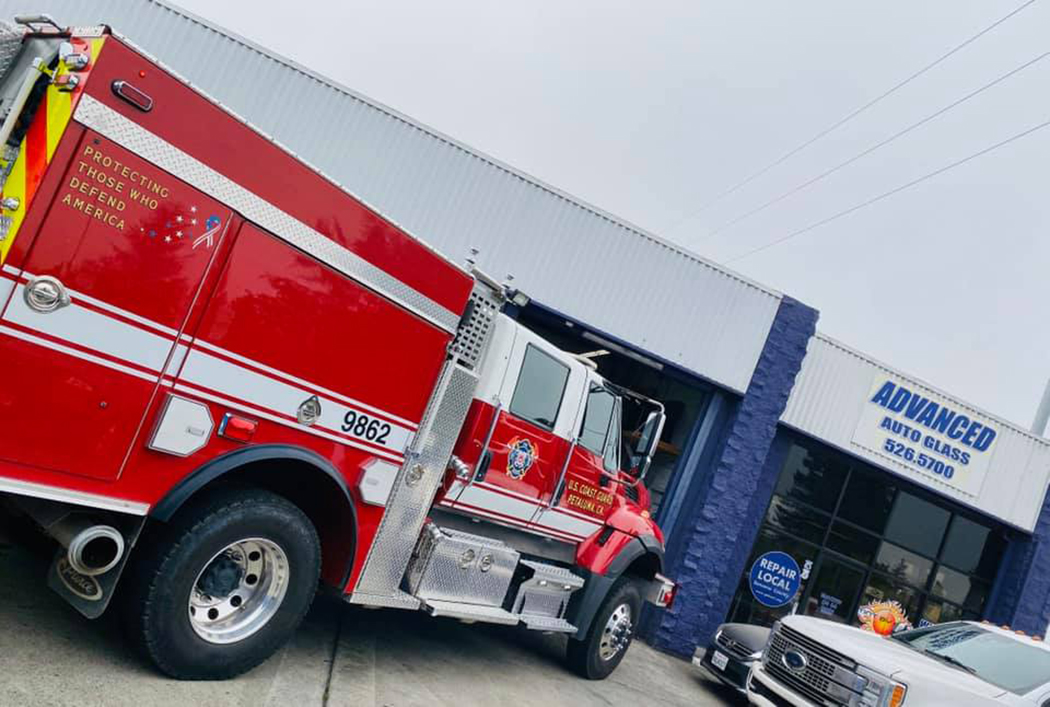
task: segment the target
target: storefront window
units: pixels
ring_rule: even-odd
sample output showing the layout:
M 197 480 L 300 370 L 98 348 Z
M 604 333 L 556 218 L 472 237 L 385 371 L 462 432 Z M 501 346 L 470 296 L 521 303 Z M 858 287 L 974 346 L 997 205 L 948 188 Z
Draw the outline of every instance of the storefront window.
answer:
M 936 556 L 941 545 L 951 514 L 947 509 L 908 493 L 900 492 L 898 496 L 884 534 L 888 539 L 902 546 L 928 556 Z
M 961 619 L 976 618 L 973 614 L 965 615 L 960 607 L 933 599 L 929 599 L 926 604 L 923 614 L 923 619 L 933 624 L 947 622 Z
M 774 550 L 780 550 L 790 555 L 802 566 L 807 560 L 813 562 L 816 558 L 819 550 L 818 546 L 801 540 L 769 527 L 764 527 L 760 532 L 746 566 L 744 575 L 731 607 L 729 621 L 765 625 L 770 625 L 783 616 L 789 613 L 791 609 L 790 605 L 774 608 L 766 607 L 754 599 L 748 586 L 747 577 L 754 562 L 761 555 Z
M 854 470 L 851 474 L 839 507 L 838 515 L 842 518 L 878 534 L 882 533 L 889 517 L 896 491 L 894 486 L 886 482 L 885 474 L 868 473 L 862 470 Z
M 865 531 L 841 521 L 837 521 L 832 525 L 827 542 L 828 548 L 847 556 L 864 564 L 870 564 L 874 558 L 879 547 L 880 541 L 877 537 Z
M 795 443 L 790 449 L 775 492 L 781 496 L 793 499 L 830 513 L 834 510 L 848 472 L 848 467 L 842 460 L 840 456 L 820 450 L 815 451 Z
M 931 591 L 936 595 L 963 605 L 966 609 L 979 612 L 983 607 L 989 588 L 981 581 L 943 566 L 940 566 L 937 571 Z
M 895 601 L 899 603 L 911 621 L 915 622 L 918 615 L 922 597 L 917 589 L 903 585 L 894 577 L 883 575 L 873 571 L 870 576 L 859 605 L 861 606 L 873 603 L 889 601 Z
M 798 436 L 793 442 L 731 608 L 728 620 L 769 625 L 795 607 L 798 612 L 858 625 L 858 609 L 880 602 L 898 602 L 912 625 L 981 616 L 1007 542 L 1004 530 L 974 520 L 950 504 L 885 472 Z M 801 568 L 810 561 L 811 573 L 794 601 L 777 608 L 765 607 L 752 597 L 747 577 L 754 560 L 768 551 L 782 551 L 792 556 Z
M 830 516 L 796 502 L 774 495 L 767 516 L 768 523 L 790 534 L 818 545 L 823 543 L 826 529 L 830 520 Z
M 883 542 L 875 561 L 874 567 L 901 582 L 918 587 L 925 587 L 933 564 L 932 560 L 923 557 L 887 542 Z
M 864 571 L 851 563 L 842 562 L 829 556 L 824 558 L 814 577 L 811 590 L 804 610 L 806 614 L 819 616 L 845 623 L 851 622 L 852 610 L 864 580 Z
M 986 579 L 993 579 L 999 560 L 1005 548 L 1002 536 L 992 532 L 990 528 L 960 516 L 956 516 L 951 525 L 942 554 L 942 559 L 944 563 L 964 573 L 971 573 Z

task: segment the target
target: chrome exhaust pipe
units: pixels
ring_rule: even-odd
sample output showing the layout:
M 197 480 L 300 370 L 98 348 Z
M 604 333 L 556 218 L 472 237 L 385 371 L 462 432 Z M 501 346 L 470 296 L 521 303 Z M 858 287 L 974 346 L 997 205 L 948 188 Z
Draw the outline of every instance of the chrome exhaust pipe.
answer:
M 71 568 L 80 574 L 94 576 L 103 574 L 114 568 L 124 556 L 126 545 L 123 534 L 113 526 L 101 523 L 66 504 L 19 497 L 11 499 L 15 506 L 31 517 L 47 534 L 66 548 L 67 560 Z
M 104 525 L 87 525 L 83 522 L 79 523 L 74 519 L 65 519 L 48 531 L 67 548 L 67 559 L 72 569 L 84 575 L 94 576 L 104 574 L 117 565 L 124 554 L 125 544 L 122 534 L 112 526 Z

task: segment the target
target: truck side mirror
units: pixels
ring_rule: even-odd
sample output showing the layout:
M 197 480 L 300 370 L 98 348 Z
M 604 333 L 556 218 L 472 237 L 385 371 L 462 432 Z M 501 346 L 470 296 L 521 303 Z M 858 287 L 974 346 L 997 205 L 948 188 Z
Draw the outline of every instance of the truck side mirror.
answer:
M 657 449 L 665 422 L 666 418 L 662 408 L 650 411 L 640 429 L 640 433 L 632 451 L 633 456 L 638 460 L 638 481 L 644 479 Z

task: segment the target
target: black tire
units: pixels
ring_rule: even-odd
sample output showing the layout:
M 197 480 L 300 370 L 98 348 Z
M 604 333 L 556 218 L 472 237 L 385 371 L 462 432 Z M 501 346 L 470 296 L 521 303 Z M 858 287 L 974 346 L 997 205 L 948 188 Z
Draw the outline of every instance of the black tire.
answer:
M 229 678 L 250 670 L 274 654 L 297 629 L 309 608 L 316 592 L 320 570 L 320 545 L 316 530 L 302 511 L 283 497 L 264 490 L 252 488 L 227 488 L 190 502 L 169 524 L 158 526 L 132 553 L 132 563 L 124 579 L 122 607 L 126 632 L 144 654 L 163 672 L 178 679 L 212 680 Z M 261 628 L 237 642 L 220 644 L 204 640 L 190 624 L 189 597 L 201 573 L 224 548 L 246 538 L 262 538 L 279 546 L 287 558 L 287 588 L 275 612 Z
M 589 629 L 583 637 L 569 639 L 566 652 L 566 663 L 571 670 L 582 677 L 592 680 L 602 680 L 614 671 L 623 659 L 633 639 L 633 629 L 638 623 L 642 600 L 638 586 L 628 578 L 621 578 L 611 589 L 596 613 Z M 610 619 L 617 610 L 622 611 L 625 606 L 629 612 L 630 626 L 621 646 L 611 657 L 602 658 L 602 647 L 603 637 L 607 640 L 611 637 Z

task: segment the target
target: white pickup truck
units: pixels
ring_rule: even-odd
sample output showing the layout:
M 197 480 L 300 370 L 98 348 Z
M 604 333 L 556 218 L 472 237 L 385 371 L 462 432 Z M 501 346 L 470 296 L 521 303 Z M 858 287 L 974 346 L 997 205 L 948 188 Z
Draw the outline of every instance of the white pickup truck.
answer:
M 985 623 L 955 622 L 902 632 L 885 638 L 871 632 L 817 618 L 792 615 L 775 624 L 761 660 L 753 665 L 746 687 L 750 703 L 762 707 L 923 707 L 1050 706 L 1050 650 L 1041 640 Z

